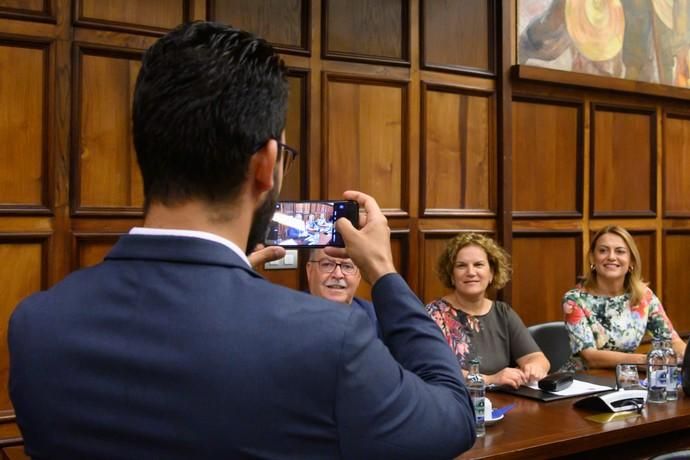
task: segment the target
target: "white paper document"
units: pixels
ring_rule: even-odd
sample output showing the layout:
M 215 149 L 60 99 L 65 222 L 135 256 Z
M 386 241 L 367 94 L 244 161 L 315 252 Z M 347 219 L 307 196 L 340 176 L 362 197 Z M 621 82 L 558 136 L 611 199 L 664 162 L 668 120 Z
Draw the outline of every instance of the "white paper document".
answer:
M 587 394 L 596 392 L 613 390 L 613 388 L 609 386 L 600 385 L 580 380 L 574 379 L 571 385 L 566 389 L 559 391 L 551 391 L 547 393 L 563 396 L 574 396 L 582 394 Z M 540 389 L 537 382 L 532 382 L 525 386 L 527 386 L 532 389 L 544 391 Z

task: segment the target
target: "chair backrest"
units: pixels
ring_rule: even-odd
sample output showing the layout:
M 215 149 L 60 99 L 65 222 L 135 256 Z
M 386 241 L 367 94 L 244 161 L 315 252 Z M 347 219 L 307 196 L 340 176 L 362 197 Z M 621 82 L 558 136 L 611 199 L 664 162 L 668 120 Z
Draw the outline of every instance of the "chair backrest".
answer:
M 537 344 L 550 362 L 551 366 L 549 373 L 557 372 L 563 365 L 567 363 L 571 355 L 569 340 L 568 334 L 563 321 L 555 321 L 553 322 L 543 323 L 529 326 L 528 330 Z
M 665 453 L 651 457 L 649 460 L 671 460 L 686 459 L 690 459 L 690 450 L 681 450 L 677 451 Z

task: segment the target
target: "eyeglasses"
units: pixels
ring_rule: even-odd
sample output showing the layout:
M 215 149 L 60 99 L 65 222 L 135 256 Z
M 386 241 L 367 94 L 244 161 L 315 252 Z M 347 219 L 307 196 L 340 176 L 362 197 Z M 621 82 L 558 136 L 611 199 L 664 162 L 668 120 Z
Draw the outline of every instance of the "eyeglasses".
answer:
M 298 151 L 274 138 L 276 140 L 283 163 L 283 175 L 286 175 L 290 167 L 298 155 Z
M 328 259 L 322 259 L 320 260 L 309 260 L 310 263 L 316 263 L 320 272 L 324 274 L 329 274 L 335 271 L 336 267 L 340 267 L 341 271 L 344 275 L 353 275 L 357 273 L 358 269 L 353 263 L 349 262 L 344 262 L 338 263 L 332 260 Z
M 269 138 L 277 141 L 279 158 L 282 158 L 283 166 L 283 176 L 286 175 L 291 165 L 294 161 L 298 154 L 297 150 L 283 143 L 278 139 L 274 137 Z M 261 149 L 265 145 L 267 141 L 262 143 L 255 145 L 252 153 L 254 153 Z

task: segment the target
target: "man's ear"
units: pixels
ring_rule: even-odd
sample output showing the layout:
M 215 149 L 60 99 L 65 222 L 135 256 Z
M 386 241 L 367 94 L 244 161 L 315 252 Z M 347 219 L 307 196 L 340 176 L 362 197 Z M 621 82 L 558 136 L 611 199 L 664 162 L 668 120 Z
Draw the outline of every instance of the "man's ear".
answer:
M 276 140 L 271 139 L 266 142 L 263 147 L 253 154 L 250 163 L 249 171 L 250 173 L 250 181 L 253 183 L 258 194 L 271 190 L 274 186 L 274 170 L 276 165 L 278 148 Z

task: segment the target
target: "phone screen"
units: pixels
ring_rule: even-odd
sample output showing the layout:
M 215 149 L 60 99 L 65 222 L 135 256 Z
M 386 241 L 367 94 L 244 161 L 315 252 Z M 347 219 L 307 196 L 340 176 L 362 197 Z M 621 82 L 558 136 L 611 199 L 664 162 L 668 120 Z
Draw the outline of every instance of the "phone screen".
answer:
M 341 236 L 335 229 L 335 221 L 339 218 L 344 217 L 349 219 L 358 228 L 358 204 L 354 201 L 283 201 L 277 203 L 267 234 L 265 245 L 278 245 L 291 248 L 314 248 L 330 246 L 345 246 Z

